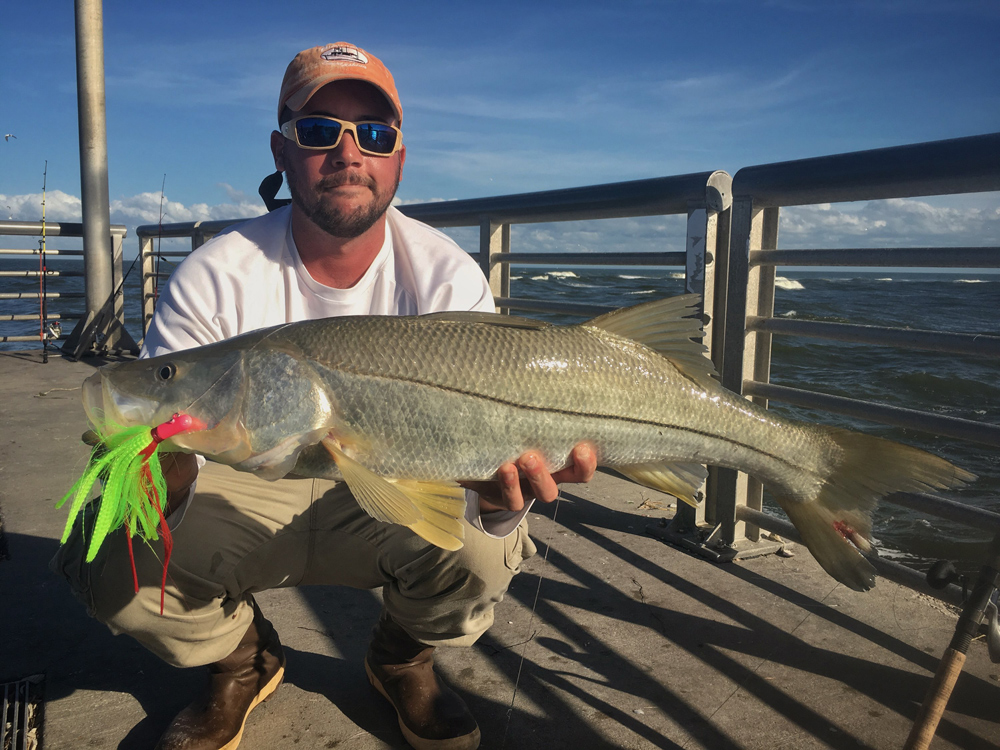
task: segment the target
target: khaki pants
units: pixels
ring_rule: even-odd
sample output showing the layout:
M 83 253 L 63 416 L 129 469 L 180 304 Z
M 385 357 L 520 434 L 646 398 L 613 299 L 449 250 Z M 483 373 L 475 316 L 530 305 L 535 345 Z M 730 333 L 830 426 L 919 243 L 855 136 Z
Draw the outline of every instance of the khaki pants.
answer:
M 325 480 L 291 479 L 269 482 L 210 463 L 200 473 L 195 497 L 168 520 L 175 530 L 163 616 L 159 612 L 163 549 L 161 540 L 148 545 L 135 538 L 134 548 L 140 591 L 135 594 L 124 529 L 109 535 L 92 564 L 83 561 L 90 522 L 81 514 L 71 536 L 52 561 L 52 568 L 66 576 L 78 598 L 115 633 L 128 633 L 171 665 L 194 666 L 218 661 L 234 651 L 253 618 L 247 597 L 261 590 L 308 584 L 336 584 L 368 589 L 382 587 L 386 612 L 414 638 L 429 645 L 471 645 L 493 623 L 493 609 L 503 596 L 522 559 L 535 553 L 524 522 L 505 539 L 492 538 L 466 524 L 464 548 L 456 552 L 444 551 L 422 540 L 405 527 L 375 521 L 362 511 L 344 484 Z

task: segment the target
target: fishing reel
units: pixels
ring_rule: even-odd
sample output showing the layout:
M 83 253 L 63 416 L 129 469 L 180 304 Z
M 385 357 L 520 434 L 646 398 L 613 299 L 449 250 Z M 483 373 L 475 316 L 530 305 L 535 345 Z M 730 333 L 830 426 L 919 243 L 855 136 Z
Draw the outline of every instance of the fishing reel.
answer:
M 993 663 L 1000 663 L 1000 613 L 997 602 L 1000 592 L 995 587 L 983 610 L 986 632 L 986 640 L 989 657 Z M 963 600 L 968 600 L 968 580 L 967 576 L 959 574 L 953 563 L 947 560 L 939 560 L 931 566 L 926 575 L 927 583 L 933 588 L 940 590 L 952 583 L 957 581 L 961 583 L 963 592 Z

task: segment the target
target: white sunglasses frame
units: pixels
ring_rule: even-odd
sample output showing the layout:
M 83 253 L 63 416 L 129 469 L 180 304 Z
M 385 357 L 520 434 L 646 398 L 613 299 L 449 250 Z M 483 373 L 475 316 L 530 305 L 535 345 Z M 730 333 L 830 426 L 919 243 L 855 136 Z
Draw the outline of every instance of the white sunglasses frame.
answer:
M 346 132 L 350 132 L 359 151 L 364 154 L 379 157 L 388 157 L 400 150 L 403 142 L 403 135 L 401 130 L 397 127 L 384 122 L 376 121 L 369 121 L 353 122 L 326 115 L 317 115 L 313 114 L 297 117 L 287 121 L 280 126 L 281 135 L 294 143 L 300 148 L 307 150 L 322 151 L 331 150 L 339 146 Z M 318 119 L 334 122 L 342 126 L 339 135 L 335 143 L 329 146 L 307 146 L 299 142 L 296 125 L 300 121 L 306 119 Z M 376 124 L 384 127 L 388 127 L 395 131 L 397 135 L 395 147 L 391 152 L 384 153 L 368 150 L 360 145 L 356 127 L 367 124 Z

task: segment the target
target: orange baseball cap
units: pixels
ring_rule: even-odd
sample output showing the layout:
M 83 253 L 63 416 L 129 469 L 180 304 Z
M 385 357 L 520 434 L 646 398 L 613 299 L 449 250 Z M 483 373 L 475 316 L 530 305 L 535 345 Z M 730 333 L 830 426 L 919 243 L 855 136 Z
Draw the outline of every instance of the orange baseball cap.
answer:
M 278 106 L 279 120 L 285 105 L 294 111 L 300 111 L 315 93 L 326 84 L 339 80 L 360 80 L 370 83 L 380 90 L 390 103 L 400 125 L 402 121 L 402 109 L 392 75 L 378 58 L 355 45 L 345 42 L 338 42 L 304 50 L 296 55 L 286 69 L 280 91 Z

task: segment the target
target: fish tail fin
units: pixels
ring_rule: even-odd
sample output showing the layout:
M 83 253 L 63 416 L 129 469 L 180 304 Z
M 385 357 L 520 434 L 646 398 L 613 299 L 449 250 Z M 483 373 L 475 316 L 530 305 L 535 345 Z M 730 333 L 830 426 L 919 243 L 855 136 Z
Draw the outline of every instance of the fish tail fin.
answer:
M 835 445 L 831 467 L 812 497 L 805 498 L 787 489 L 775 495 L 812 554 L 824 569 L 838 581 L 855 590 L 862 591 L 874 587 L 875 570 L 861 553 L 871 550 L 871 513 L 878 499 L 894 492 L 922 492 L 960 487 L 975 479 L 974 475 L 937 456 L 916 448 L 868 435 L 829 427 L 821 429 Z

